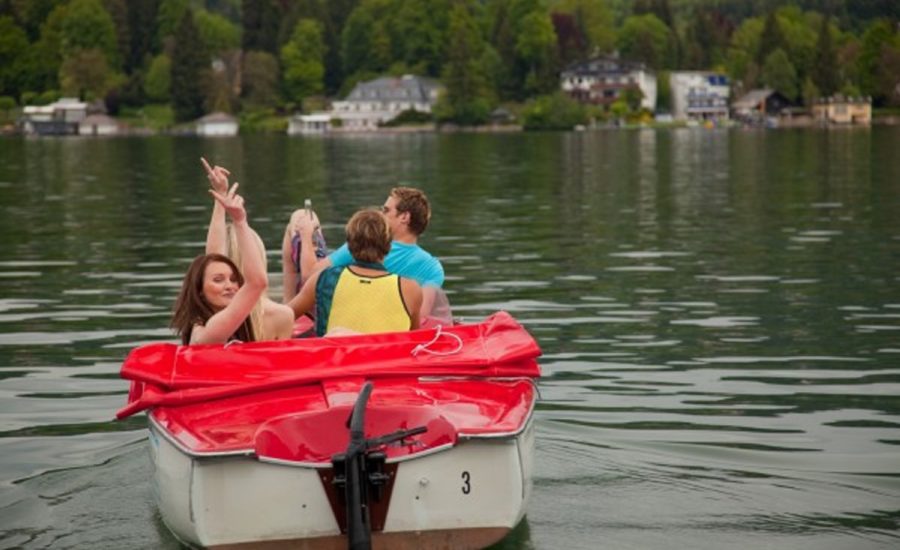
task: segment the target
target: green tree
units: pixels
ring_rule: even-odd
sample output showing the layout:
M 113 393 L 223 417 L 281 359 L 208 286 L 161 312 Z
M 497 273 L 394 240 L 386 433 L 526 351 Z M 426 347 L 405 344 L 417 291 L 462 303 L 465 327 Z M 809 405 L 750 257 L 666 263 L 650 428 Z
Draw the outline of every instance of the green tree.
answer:
M 284 14 L 277 0 L 242 0 L 242 47 L 244 51 L 265 51 L 275 55 L 278 50 L 278 39 L 281 19 Z
M 245 53 L 242 66 L 242 96 L 247 106 L 255 107 L 272 106 L 279 102 L 278 88 L 279 80 L 279 73 L 278 60 L 271 53 L 263 51 L 251 51 Z
M 153 58 L 146 73 L 144 80 L 144 90 L 148 99 L 155 102 L 164 103 L 169 101 L 171 97 L 171 80 L 172 62 L 168 55 L 161 54 Z
M 113 20 L 109 13 L 104 9 L 99 0 L 73 0 L 67 7 L 65 14 L 60 26 L 61 40 L 60 46 L 63 58 L 74 55 L 80 50 L 98 50 L 105 56 L 108 68 L 115 69 L 120 66 L 120 60 L 117 37 Z
M 112 22 L 116 38 L 117 65 L 122 68 L 129 54 L 131 41 L 130 34 L 130 28 L 128 22 L 128 8 L 126 4 L 126 0 L 102 0 L 102 5 L 104 9 L 109 15 Z
M 734 27 L 717 8 L 709 7 L 698 7 L 686 23 L 683 64 L 685 68 L 696 69 L 708 69 L 724 63 L 726 59 L 728 46 Z
M 662 71 L 657 74 L 657 87 L 656 112 L 671 113 L 671 75 L 669 71 Z
M 787 45 L 780 26 L 779 20 L 774 9 L 768 13 L 765 19 L 756 54 L 756 59 L 759 66 L 763 66 L 770 53 L 778 49 L 786 50 Z
M 230 50 L 239 48 L 241 44 L 240 30 L 238 26 L 221 16 L 202 9 L 198 9 L 194 13 L 195 22 L 202 40 L 208 52 L 215 54 Z
M 614 16 L 607 3 L 595 0 L 562 0 L 555 6 L 555 10 L 572 15 L 579 29 L 588 40 L 588 46 L 587 51 L 588 55 L 612 51 L 615 47 L 616 36 Z
M 814 12 L 802 12 L 797 6 L 786 6 L 778 10 L 778 20 L 785 42 L 784 49 L 796 70 L 798 79 L 796 85 L 799 90 L 803 81 L 812 74 L 815 68 L 816 54 L 816 47 L 822 16 Z
M 52 11 L 60 5 L 60 0 L 12 0 L 9 4 L 8 11 L 0 10 L 0 14 L 12 16 L 17 23 L 27 36 L 30 43 L 39 40 L 41 27 L 44 23 Z
M 65 58 L 60 68 L 59 78 L 63 95 L 78 97 L 88 100 L 101 99 L 117 83 L 115 74 L 108 65 L 106 55 L 98 49 L 80 49 Z
M 446 93 L 441 99 L 441 105 L 436 109 L 439 120 L 454 122 L 458 124 L 469 125 L 485 123 L 489 116 L 491 104 L 491 93 L 483 65 L 485 44 L 476 23 L 469 10 L 464 4 L 458 3 L 451 9 L 448 32 L 450 39 L 448 46 L 448 57 L 444 66 L 443 81 L 446 87 Z
M 632 12 L 635 15 L 651 14 L 655 16 L 670 28 L 673 26 L 673 18 L 671 9 L 668 0 L 635 0 Z
M 784 50 L 779 48 L 769 54 L 764 63 L 762 70 L 762 82 L 767 86 L 780 92 L 791 101 L 795 101 L 798 95 L 797 78 L 797 73 L 787 54 Z
M 324 89 L 324 70 L 325 46 L 323 40 L 322 26 L 318 21 L 311 19 L 300 19 L 294 29 L 291 38 L 281 49 L 281 60 L 283 71 L 284 85 L 288 98 L 302 105 L 303 99 L 311 95 L 320 94 Z
M 760 18 L 751 18 L 743 21 L 732 35 L 728 52 L 726 63 L 727 72 L 733 81 L 741 83 L 743 87 L 748 89 L 758 86 L 760 66 L 755 60 L 764 23 Z
M 837 51 L 834 43 L 833 34 L 830 22 L 830 17 L 825 17 L 822 21 L 816 47 L 816 59 L 812 75 L 812 81 L 820 95 L 831 96 L 838 90 L 840 83 L 837 64 Z
M 623 98 L 619 98 L 613 102 L 610 106 L 610 112 L 616 120 L 620 120 L 625 118 L 628 114 L 630 110 L 627 101 Z
M 628 107 L 630 112 L 636 112 L 640 110 L 642 101 L 644 96 L 641 90 L 636 87 L 629 87 L 624 90 L 622 97 Z
M 11 122 L 10 112 L 16 107 L 16 102 L 14 98 L 9 96 L 0 96 L 0 110 L 3 114 L 3 116 L 0 120 L 4 124 Z
M 184 15 L 174 36 L 171 73 L 171 89 L 173 109 L 176 120 L 180 122 L 188 121 L 202 116 L 205 96 L 205 86 L 209 62 L 209 58 L 195 26 L 192 13 L 188 10 Z
M 877 70 L 874 76 L 874 86 L 875 94 L 874 99 L 885 105 L 900 106 L 900 39 L 896 38 L 890 43 L 882 47 Z
M 351 12 L 341 33 L 341 58 L 346 76 L 358 73 L 371 73 L 378 74 L 383 72 L 393 63 L 391 38 L 384 21 L 392 8 L 391 0 L 365 0 Z
M 555 58 L 557 38 L 551 21 L 548 15 L 540 11 L 532 11 L 523 17 L 519 23 L 519 31 L 517 36 L 515 50 L 526 71 L 526 76 L 524 84 L 524 91 L 529 95 L 550 91 L 557 86 Z
M 447 0 L 404 0 L 396 3 L 396 13 L 392 14 L 388 22 L 393 50 L 392 58 L 401 61 L 415 73 L 436 77 L 440 72 L 444 56 L 444 47 L 448 38 L 445 34 L 448 24 L 448 13 L 450 9 Z
M 324 63 L 325 67 L 325 81 L 326 93 L 333 94 L 338 90 L 346 73 L 342 63 L 341 52 L 341 29 L 343 29 L 350 14 L 357 4 L 357 0 L 330 0 L 323 5 L 324 11 L 320 19 L 323 24 L 324 31 L 323 36 L 326 51 Z
M 493 46 L 501 60 L 501 70 L 497 77 L 499 84 L 498 88 L 501 98 L 521 100 L 534 93 L 536 89 L 549 88 L 551 75 L 554 79 L 557 68 L 556 50 L 557 38 L 549 16 L 538 0 L 497 0 L 489 5 L 486 14 L 486 23 L 489 29 L 489 41 Z
M 156 44 L 158 13 L 160 0 L 127 0 L 127 15 L 128 35 L 130 40 L 128 49 L 121 52 L 124 58 L 124 67 L 127 72 L 135 71 L 144 64 L 145 58 L 149 58 L 154 53 Z
M 858 82 L 859 59 L 861 51 L 861 44 L 858 38 L 848 33 L 841 36 L 837 50 L 837 56 L 836 63 L 838 67 L 838 80 L 840 84 L 839 88 L 848 82 Z
M 816 85 L 811 77 L 807 77 L 804 82 L 802 90 L 803 104 L 808 107 L 811 107 L 822 95 L 819 89 Z
M 898 42 L 898 38 L 890 21 L 883 19 L 872 23 L 863 34 L 861 41 L 861 47 L 857 67 L 858 65 L 859 84 L 863 94 L 871 96 L 877 103 L 881 103 L 883 97 L 879 90 L 878 82 L 883 49 L 893 47 L 894 43 Z
M 11 17 L 3 16 L 0 20 L 0 95 L 10 95 L 16 98 L 21 94 L 24 79 L 25 59 L 24 55 L 29 45 L 27 36 L 24 30 L 17 25 Z
M 186 14 L 190 11 L 189 4 L 189 0 L 161 0 L 157 12 L 155 24 L 157 30 L 156 35 L 156 41 L 157 49 L 163 45 L 168 37 L 174 37 L 177 31 Z
M 670 29 L 658 18 L 652 14 L 632 16 L 626 19 L 619 34 L 618 43 L 621 54 L 624 58 L 645 63 L 651 68 L 656 69 L 669 68 L 671 64 L 670 59 Z

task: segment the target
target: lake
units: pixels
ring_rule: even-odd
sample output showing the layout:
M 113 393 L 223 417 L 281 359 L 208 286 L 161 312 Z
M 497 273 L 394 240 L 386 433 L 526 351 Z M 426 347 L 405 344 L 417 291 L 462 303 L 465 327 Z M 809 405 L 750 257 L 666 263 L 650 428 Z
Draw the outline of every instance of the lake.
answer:
M 268 245 L 272 295 L 280 296 L 279 243 L 286 219 L 309 196 L 321 216 L 330 246 L 341 244 L 343 222 L 361 205 L 381 205 L 391 187 L 403 182 L 427 190 L 435 215 L 421 243 L 443 261 L 455 317 L 470 321 L 506 309 L 528 328 L 543 348 L 537 428 L 535 487 L 525 520 L 500 548 L 719 549 L 883 549 L 900 547 L 900 127 L 761 130 L 722 129 L 628 130 L 504 135 L 436 134 L 302 138 L 268 135 L 234 138 L 0 139 L 0 548 L 178 549 L 154 508 L 144 415 L 120 423 L 110 420 L 126 399 L 127 385 L 117 377 L 122 359 L 133 346 L 173 338 L 166 322 L 189 259 L 202 251 L 211 205 L 200 155 L 230 168 L 247 201 L 250 220 Z

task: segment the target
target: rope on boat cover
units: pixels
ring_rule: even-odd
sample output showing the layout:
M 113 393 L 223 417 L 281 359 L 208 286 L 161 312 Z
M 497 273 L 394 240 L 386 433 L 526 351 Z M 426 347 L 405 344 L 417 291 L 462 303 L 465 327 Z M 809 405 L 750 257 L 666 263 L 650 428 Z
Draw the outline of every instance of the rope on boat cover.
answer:
M 414 356 L 421 352 L 425 352 L 434 355 L 445 356 L 455 354 L 462 350 L 463 346 L 463 342 L 461 337 L 453 333 L 443 333 L 442 329 L 442 325 L 437 325 L 434 337 L 428 342 L 424 344 L 417 344 L 410 353 Z M 457 347 L 450 351 L 436 351 L 429 349 L 429 346 L 433 345 L 442 335 L 450 337 L 456 341 Z

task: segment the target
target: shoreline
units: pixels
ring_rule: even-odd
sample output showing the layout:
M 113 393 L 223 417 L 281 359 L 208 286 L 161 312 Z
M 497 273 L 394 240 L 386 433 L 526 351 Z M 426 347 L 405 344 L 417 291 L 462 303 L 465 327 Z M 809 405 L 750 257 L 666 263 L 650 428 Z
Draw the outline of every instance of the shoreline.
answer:
M 196 132 L 187 131 L 183 128 L 162 130 L 155 130 L 144 127 L 120 127 L 120 131 L 112 134 L 96 135 L 69 134 L 65 135 L 47 135 L 26 133 L 12 125 L 0 127 L 0 136 L 49 137 L 98 137 L 103 138 L 168 136 L 235 137 L 241 135 L 266 134 L 282 134 L 291 137 L 301 137 L 380 136 L 414 134 L 506 134 L 536 132 L 569 132 L 578 133 L 595 131 L 692 129 L 699 130 L 731 129 L 764 130 L 795 129 L 799 128 L 830 129 L 864 128 L 874 126 L 900 126 L 900 114 L 874 115 L 870 124 L 825 124 L 809 119 L 776 119 L 773 123 L 745 124 L 729 119 L 728 123 L 707 125 L 699 122 L 691 123 L 686 121 L 666 123 L 624 124 L 620 125 L 612 123 L 578 126 L 568 129 L 541 129 L 529 130 L 518 124 L 470 126 L 444 125 L 440 126 L 433 124 L 390 127 L 361 131 L 336 129 L 328 132 L 290 134 L 285 131 L 251 131 L 228 136 L 199 136 Z

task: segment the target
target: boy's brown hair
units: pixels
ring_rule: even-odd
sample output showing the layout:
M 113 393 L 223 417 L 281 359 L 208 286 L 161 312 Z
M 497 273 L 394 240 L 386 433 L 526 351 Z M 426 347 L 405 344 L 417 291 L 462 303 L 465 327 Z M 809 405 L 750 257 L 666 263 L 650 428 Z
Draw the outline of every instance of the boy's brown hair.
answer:
M 390 228 L 383 214 L 375 209 L 363 209 L 355 213 L 347 223 L 345 227 L 348 249 L 355 260 L 362 262 L 381 262 L 390 250 L 392 238 Z

